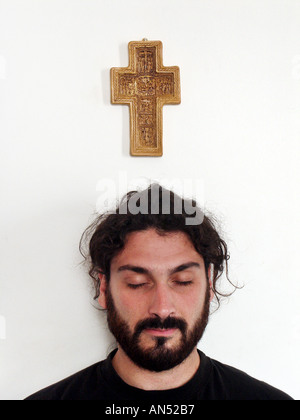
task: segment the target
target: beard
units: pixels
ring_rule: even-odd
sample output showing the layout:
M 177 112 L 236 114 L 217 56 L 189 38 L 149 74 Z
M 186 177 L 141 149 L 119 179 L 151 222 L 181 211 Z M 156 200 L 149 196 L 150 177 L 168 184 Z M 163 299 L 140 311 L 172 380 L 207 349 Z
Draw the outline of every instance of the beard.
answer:
M 121 317 L 116 308 L 109 288 L 108 286 L 106 299 L 107 301 L 107 320 L 109 329 L 116 339 L 119 345 L 130 359 L 134 363 L 139 367 L 154 372 L 160 372 L 172 369 L 183 362 L 191 353 L 195 348 L 202 337 L 208 323 L 210 304 L 210 293 L 208 285 L 207 287 L 204 305 L 201 313 L 193 326 L 190 330 L 186 321 L 181 318 L 169 317 L 163 320 L 159 317 L 155 318 L 148 318 L 141 321 L 136 325 L 133 333 L 131 332 L 128 323 Z M 168 329 L 177 327 L 180 332 L 181 336 L 178 344 L 169 348 L 168 343 L 172 338 L 170 337 L 153 337 L 154 344 L 149 348 L 143 348 L 140 341 L 141 334 L 146 329 Z

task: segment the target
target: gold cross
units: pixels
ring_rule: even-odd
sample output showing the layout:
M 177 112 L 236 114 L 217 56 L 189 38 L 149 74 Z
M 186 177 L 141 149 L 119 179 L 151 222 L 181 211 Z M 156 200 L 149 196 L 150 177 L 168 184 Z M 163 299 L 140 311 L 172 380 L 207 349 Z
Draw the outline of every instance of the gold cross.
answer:
M 168 104 L 180 104 L 181 100 L 180 89 L 180 71 L 177 66 L 169 67 L 163 67 L 162 50 L 162 43 L 159 41 L 134 41 L 129 43 L 129 66 L 126 68 L 111 68 L 111 100 L 113 104 L 128 104 L 130 107 L 130 147 L 131 155 L 136 156 L 162 156 L 163 152 L 162 140 L 163 126 L 163 105 Z

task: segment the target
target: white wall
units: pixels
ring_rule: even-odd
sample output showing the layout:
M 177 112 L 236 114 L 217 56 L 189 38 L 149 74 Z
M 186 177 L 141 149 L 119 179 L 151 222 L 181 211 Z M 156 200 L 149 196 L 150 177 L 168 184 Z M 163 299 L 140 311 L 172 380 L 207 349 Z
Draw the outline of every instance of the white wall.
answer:
M 210 356 L 266 381 L 299 399 L 300 358 L 299 263 L 298 248 L 300 229 L 299 169 L 300 99 L 300 2 L 296 0 L 126 0 L 0 0 L 0 135 L 1 139 L 0 302 L 0 399 L 20 399 L 37 390 L 106 357 L 110 341 L 103 318 L 94 308 L 88 278 L 81 266 L 78 244 L 82 232 L 90 221 L 99 197 L 96 186 L 103 177 L 116 180 L 120 171 L 125 171 L 129 180 L 136 177 L 199 179 L 204 186 L 206 207 L 220 218 L 231 250 L 230 275 L 232 280 L 245 285 L 214 315 L 200 348 Z M 145 38 L 164 42 L 164 65 L 179 65 L 181 70 L 182 105 L 164 107 L 164 156 L 160 158 L 133 158 L 129 156 L 129 112 L 127 107 L 110 105 L 109 69 L 114 66 L 128 66 L 127 42 Z

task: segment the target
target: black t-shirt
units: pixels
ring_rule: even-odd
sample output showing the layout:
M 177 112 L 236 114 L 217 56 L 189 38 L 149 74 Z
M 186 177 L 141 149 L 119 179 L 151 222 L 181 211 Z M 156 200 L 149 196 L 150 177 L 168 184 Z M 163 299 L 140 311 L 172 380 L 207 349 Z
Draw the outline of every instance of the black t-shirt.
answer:
M 25 400 L 95 400 L 124 401 L 128 400 L 147 401 L 173 401 L 204 400 L 293 400 L 287 394 L 265 383 L 253 378 L 241 371 L 209 358 L 202 352 L 198 350 L 201 360 L 200 366 L 196 373 L 190 381 L 179 388 L 162 391 L 145 391 L 128 385 L 120 378 L 114 369 L 111 362 L 117 350 L 114 350 L 107 359 L 91 366 L 65 379 L 30 396 Z

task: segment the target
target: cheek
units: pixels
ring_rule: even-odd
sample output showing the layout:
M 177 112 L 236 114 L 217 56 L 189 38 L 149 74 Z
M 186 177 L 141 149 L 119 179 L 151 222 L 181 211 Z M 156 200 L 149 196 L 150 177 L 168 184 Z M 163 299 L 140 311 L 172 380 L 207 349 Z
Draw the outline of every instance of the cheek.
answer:
M 179 309 L 183 317 L 189 323 L 194 323 L 199 317 L 203 311 L 204 306 L 205 302 L 205 293 L 203 293 L 203 290 L 196 290 L 198 291 L 194 291 L 187 296 L 183 300 L 182 298 L 181 302 L 179 306 Z
M 138 322 L 143 319 L 147 317 L 147 313 L 146 309 L 147 305 L 145 301 L 146 299 L 142 298 L 136 299 L 138 298 L 130 293 L 125 292 L 117 294 L 114 300 L 115 304 L 120 316 L 127 322 L 132 329 L 133 329 Z

